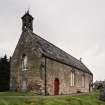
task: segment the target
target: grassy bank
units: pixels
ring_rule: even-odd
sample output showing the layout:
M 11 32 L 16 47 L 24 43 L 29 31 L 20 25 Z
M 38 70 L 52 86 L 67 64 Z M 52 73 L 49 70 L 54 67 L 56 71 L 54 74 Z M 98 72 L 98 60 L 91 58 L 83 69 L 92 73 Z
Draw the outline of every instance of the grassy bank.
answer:
M 100 101 L 98 98 L 99 98 L 99 94 L 98 92 L 94 92 L 90 94 L 85 95 L 73 96 L 45 96 L 47 97 L 43 96 L 32 96 L 30 95 L 32 94 L 26 93 L 17 93 L 13 92 L 15 93 L 7 92 L 8 93 L 3 92 L 1 93 L 0 94 L 0 105 L 105 105 L 105 102 Z M 12 95 L 10 98 L 8 95 L 9 95 L 12 94 Z M 23 95 L 21 98 L 20 95 Z M 30 96 L 27 96 L 29 94 Z M 16 96 L 17 94 L 17 98 Z M 7 96 L 6 95 L 7 93 Z

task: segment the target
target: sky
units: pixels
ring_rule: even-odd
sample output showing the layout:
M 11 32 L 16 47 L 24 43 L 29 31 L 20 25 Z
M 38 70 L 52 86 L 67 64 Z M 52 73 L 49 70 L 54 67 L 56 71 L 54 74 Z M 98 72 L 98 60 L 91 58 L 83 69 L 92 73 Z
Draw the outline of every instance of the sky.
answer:
M 34 33 L 35 33 L 59 47 L 71 55 L 77 58 L 78 59 L 82 58 L 82 62 L 91 70 L 94 76 L 94 81 L 97 80 L 104 80 L 105 78 L 105 26 L 105 0 L 0 0 L 0 57 L 4 56 L 6 54 L 11 57 L 13 53 L 22 31 L 21 29 L 22 25 L 21 17 L 23 16 L 28 9 L 30 10 L 30 14 L 34 17 L 34 23 L 33 27 L 34 29 Z

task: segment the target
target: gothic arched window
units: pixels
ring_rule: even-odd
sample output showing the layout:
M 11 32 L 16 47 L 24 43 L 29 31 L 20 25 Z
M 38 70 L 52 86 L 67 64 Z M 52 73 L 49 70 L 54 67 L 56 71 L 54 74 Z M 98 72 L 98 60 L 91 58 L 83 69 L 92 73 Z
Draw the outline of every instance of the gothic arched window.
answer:
M 75 84 L 75 74 L 72 70 L 70 76 L 70 82 L 71 80 L 70 85 L 70 86 L 74 86 Z
M 86 76 L 82 75 L 82 87 L 85 87 L 85 77 Z
M 27 63 L 28 59 L 27 56 L 24 54 L 23 53 L 22 60 L 22 65 L 21 63 L 22 67 L 22 71 L 28 70 L 27 69 L 27 65 L 28 61 Z

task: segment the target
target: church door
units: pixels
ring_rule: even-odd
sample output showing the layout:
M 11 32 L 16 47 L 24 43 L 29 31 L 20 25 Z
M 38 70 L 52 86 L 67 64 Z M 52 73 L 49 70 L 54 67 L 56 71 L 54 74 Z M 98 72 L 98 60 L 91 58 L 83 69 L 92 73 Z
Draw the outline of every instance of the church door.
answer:
M 54 81 L 54 95 L 59 95 L 59 79 L 57 77 Z

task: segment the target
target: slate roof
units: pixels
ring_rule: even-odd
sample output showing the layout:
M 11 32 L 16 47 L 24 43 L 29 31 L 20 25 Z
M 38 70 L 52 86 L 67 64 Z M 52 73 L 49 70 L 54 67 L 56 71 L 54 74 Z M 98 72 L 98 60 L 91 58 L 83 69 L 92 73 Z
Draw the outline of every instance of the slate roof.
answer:
M 33 31 L 28 30 L 29 33 L 32 38 L 34 43 L 36 43 L 33 45 L 38 46 L 39 50 L 40 48 L 41 53 L 47 57 L 62 63 L 73 67 L 78 69 L 84 72 L 86 72 L 92 75 L 93 75 L 89 69 L 80 61 L 74 57 L 62 50 L 46 40 L 37 35 L 32 32 Z

